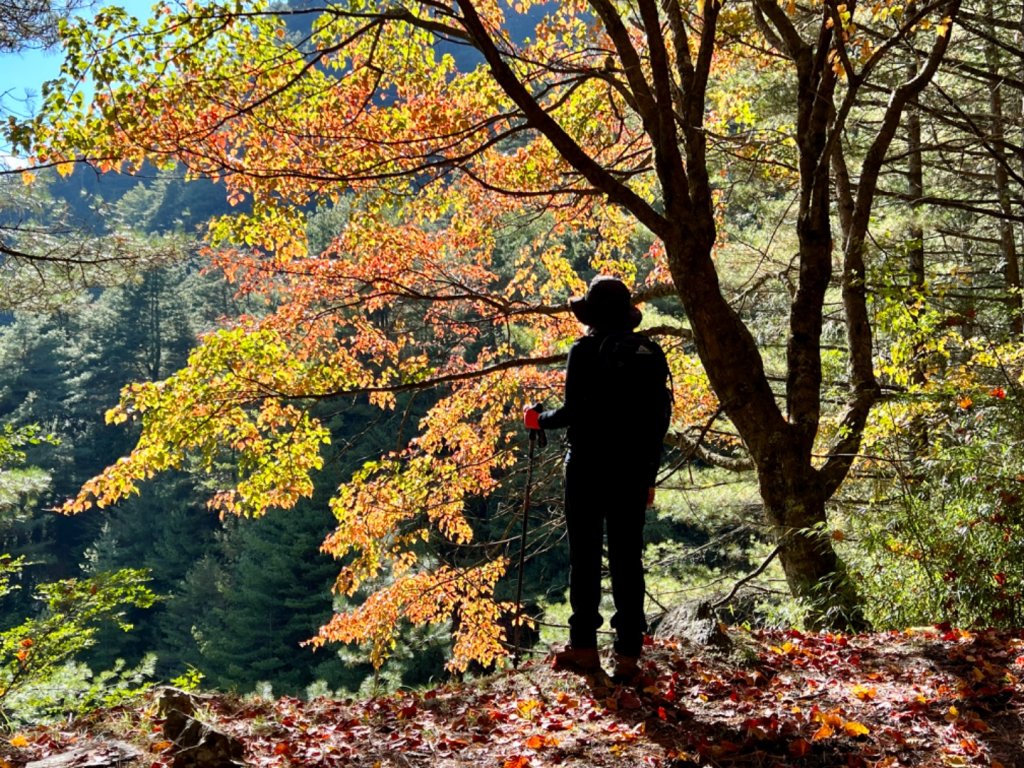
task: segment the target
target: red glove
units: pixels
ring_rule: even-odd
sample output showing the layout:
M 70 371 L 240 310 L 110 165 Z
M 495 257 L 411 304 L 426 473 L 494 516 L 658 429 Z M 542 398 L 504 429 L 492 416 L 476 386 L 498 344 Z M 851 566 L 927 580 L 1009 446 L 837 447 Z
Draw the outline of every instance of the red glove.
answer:
M 524 410 L 524 424 L 528 430 L 540 430 L 539 416 L 541 412 L 537 405 L 525 407 Z

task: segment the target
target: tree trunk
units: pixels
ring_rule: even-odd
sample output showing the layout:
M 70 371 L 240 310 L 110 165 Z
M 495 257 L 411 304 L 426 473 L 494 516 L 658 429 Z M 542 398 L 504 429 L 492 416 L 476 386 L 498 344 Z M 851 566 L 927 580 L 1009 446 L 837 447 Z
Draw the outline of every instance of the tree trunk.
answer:
M 925 264 L 924 231 L 918 216 L 923 204 L 924 189 L 921 116 L 916 96 L 910 103 L 907 113 L 908 193 L 912 219 L 908 234 L 907 257 L 907 264 L 911 289 L 918 290 L 925 286 Z M 907 69 L 908 79 L 913 79 L 918 74 L 916 63 L 911 63 Z
M 791 452 L 782 451 L 770 462 L 766 462 L 758 468 L 760 492 L 765 505 L 765 513 L 779 548 L 779 558 L 791 594 L 799 599 L 806 611 L 805 620 L 809 628 L 841 627 L 852 630 L 861 630 L 867 627 L 860 600 L 843 564 L 835 550 L 825 511 L 827 493 L 819 475 L 804 458 Z
M 835 550 L 827 526 L 825 504 L 830 493 L 818 470 L 811 465 L 811 447 L 806 437 L 806 430 L 789 422 L 783 415 L 766 378 L 762 359 L 748 328 L 723 299 L 712 276 L 714 264 L 706 253 L 696 253 L 699 238 L 693 230 L 700 217 L 688 220 L 685 234 L 665 242 L 668 260 L 694 334 L 696 344 L 710 381 L 726 412 L 742 436 L 756 467 L 766 520 L 779 547 L 779 556 L 791 593 L 807 609 L 806 622 L 811 628 L 838 627 L 857 630 L 865 627 L 860 601 Z
M 912 307 L 917 303 L 926 284 L 924 229 L 919 217 L 923 207 L 924 189 L 924 171 L 921 115 L 918 99 L 915 95 L 908 105 L 906 125 L 908 194 L 912 217 L 907 240 L 907 267 L 909 279 L 909 291 L 906 299 L 908 306 Z M 929 448 L 929 441 L 927 421 L 922 415 L 914 415 L 910 425 L 908 439 L 909 458 L 925 455 Z M 911 373 L 911 381 L 918 386 L 924 385 L 927 378 L 925 365 L 918 355 L 924 343 L 918 343 Z M 918 75 L 917 62 L 910 62 L 907 67 L 907 79 L 911 80 Z
M 997 81 L 991 88 L 990 96 L 991 126 L 990 133 L 995 189 L 1002 217 L 1000 224 L 1000 254 L 1004 265 L 1003 272 L 1007 306 L 1012 334 L 1018 336 L 1024 334 L 1024 316 L 1022 312 L 1021 276 L 1014 233 L 1012 196 L 1009 182 L 1008 159 L 1005 149 L 1006 133 L 1002 92 L 1002 84 Z M 997 76 L 1002 74 L 1002 55 L 995 42 L 997 32 L 991 22 L 993 11 L 991 0 L 985 2 L 986 17 L 989 21 L 989 40 L 986 45 L 986 57 L 989 71 Z

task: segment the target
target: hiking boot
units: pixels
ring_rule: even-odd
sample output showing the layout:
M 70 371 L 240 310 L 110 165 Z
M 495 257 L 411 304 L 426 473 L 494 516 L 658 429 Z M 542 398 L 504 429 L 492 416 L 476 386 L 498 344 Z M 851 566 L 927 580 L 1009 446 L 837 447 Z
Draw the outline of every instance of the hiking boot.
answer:
M 614 657 L 615 665 L 612 677 L 612 681 L 618 684 L 629 684 L 638 679 L 641 673 L 639 665 L 639 658 L 635 656 L 630 656 L 616 653 Z
M 556 670 L 570 671 L 584 674 L 596 672 L 600 669 L 600 661 L 597 648 L 575 648 L 570 645 L 563 650 L 554 654 L 552 667 Z

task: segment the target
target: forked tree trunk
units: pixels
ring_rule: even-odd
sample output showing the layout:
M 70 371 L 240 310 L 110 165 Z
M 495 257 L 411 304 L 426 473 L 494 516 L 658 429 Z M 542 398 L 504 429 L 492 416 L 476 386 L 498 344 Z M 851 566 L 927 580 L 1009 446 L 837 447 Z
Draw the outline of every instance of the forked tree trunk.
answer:
M 827 523 L 825 506 L 827 497 L 821 480 L 805 459 L 783 455 L 759 471 L 759 483 L 766 516 L 778 546 L 778 555 L 790 592 L 801 601 L 806 610 L 806 622 L 810 628 L 839 627 L 855 630 L 867 628 L 858 594 L 833 546 L 832 533 Z
M 827 626 L 861 630 L 865 624 L 860 601 L 835 550 L 827 523 L 825 503 L 835 489 L 811 461 L 811 446 L 806 429 L 783 416 L 764 372 L 763 362 L 752 335 L 723 299 L 711 274 L 712 262 L 696 252 L 696 244 L 709 234 L 691 219 L 679 240 L 667 239 L 667 253 L 675 281 L 692 327 L 697 348 L 711 382 L 728 415 L 742 436 L 755 465 L 766 519 L 770 527 L 790 592 L 806 609 L 806 623 L 815 629 Z M 811 391 L 808 386 L 795 386 L 795 390 Z

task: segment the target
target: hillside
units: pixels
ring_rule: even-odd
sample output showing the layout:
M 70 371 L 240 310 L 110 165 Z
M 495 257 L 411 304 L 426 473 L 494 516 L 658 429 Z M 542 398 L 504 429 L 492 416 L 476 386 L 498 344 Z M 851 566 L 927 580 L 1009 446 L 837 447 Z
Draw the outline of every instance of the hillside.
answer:
M 481 679 L 364 700 L 243 699 L 224 695 L 198 694 L 196 717 L 216 731 L 238 738 L 247 766 L 350 766 L 354 768 L 488 766 L 539 768 L 543 766 L 873 766 L 1024 766 L 1024 634 L 941 628 L 853 636 L 730 630 L 733 646 L 728 653 L 715 653 L 678 640 L 658 640 L 646 650 L 644 678 L 637 687 L 611 686 L 610 681 L 554 672 L 543 659 Z M 128 742 L 140 751 L 129 764 L 155 767 L 192 764 L 167 737 L 168 722 L 159 715 L 156 690 L 135 707 L 106 711 L 65 727 L 16 734 L 4 745 L 0 765 L 35 768 L 118 765 L 112 756 Z

